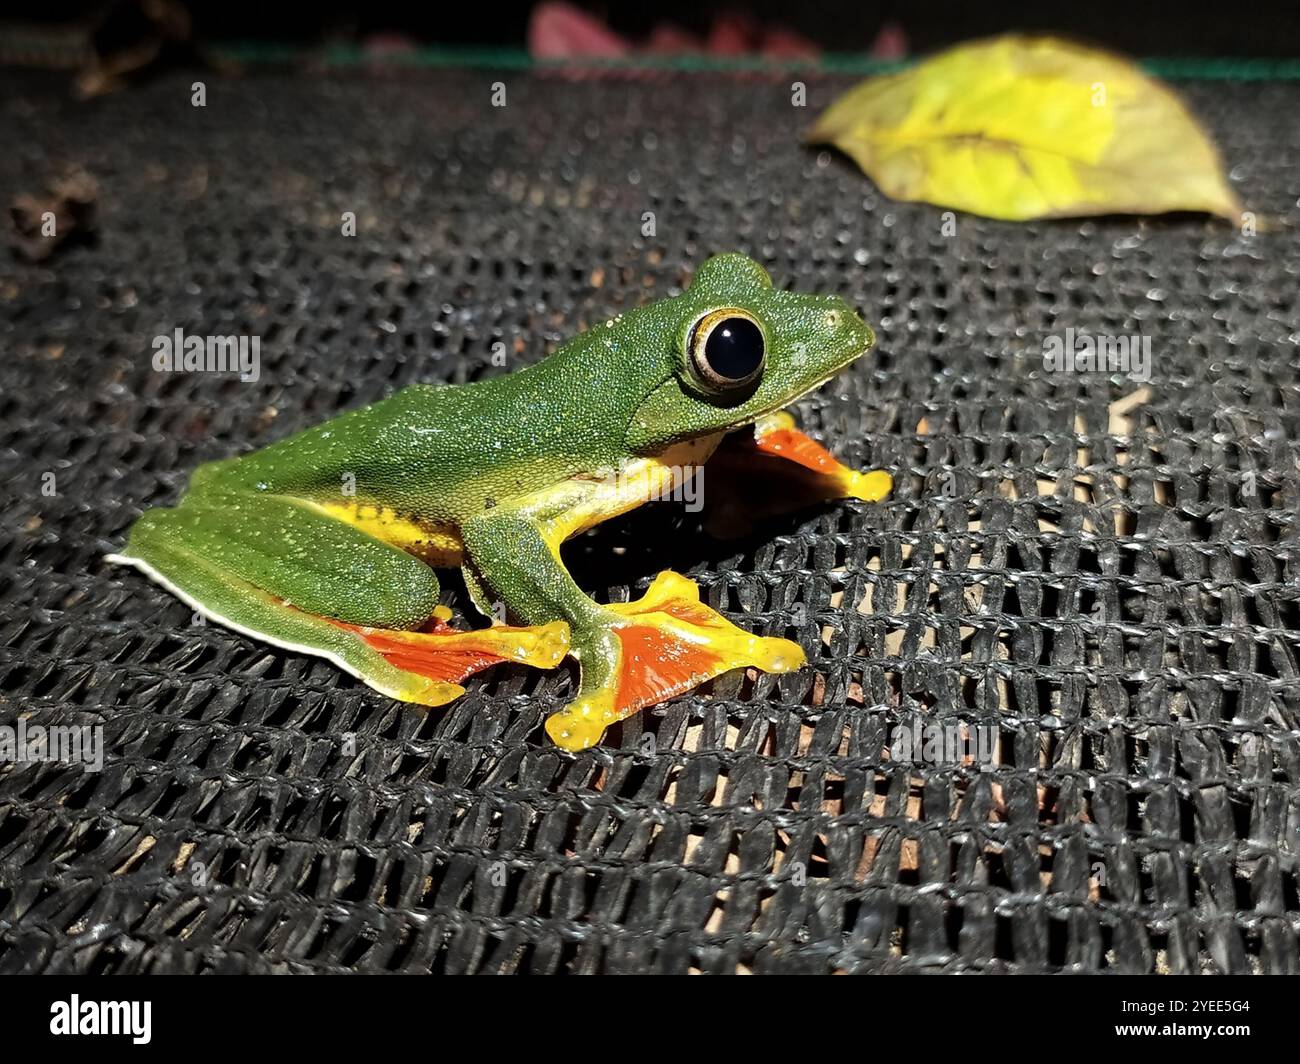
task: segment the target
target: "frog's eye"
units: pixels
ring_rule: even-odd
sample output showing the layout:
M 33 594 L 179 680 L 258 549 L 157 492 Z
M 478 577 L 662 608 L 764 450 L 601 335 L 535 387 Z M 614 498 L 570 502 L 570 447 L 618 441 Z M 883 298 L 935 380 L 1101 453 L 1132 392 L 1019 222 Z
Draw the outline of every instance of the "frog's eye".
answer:
M 761 327 L 749 312 L 736 308 L 722 308 L 708 313 L 697 322 L 690 333 L 688 349 L 692 371 L 701 384 L 708 390 L 715 393 L 733 392 L 752 384 L 761 373 L 765 362 L 765 337 Z

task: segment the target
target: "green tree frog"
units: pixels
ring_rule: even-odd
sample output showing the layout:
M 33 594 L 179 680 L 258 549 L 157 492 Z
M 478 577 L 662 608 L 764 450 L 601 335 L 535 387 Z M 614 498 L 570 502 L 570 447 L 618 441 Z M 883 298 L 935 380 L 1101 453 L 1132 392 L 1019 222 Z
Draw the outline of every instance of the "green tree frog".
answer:
M 743 428 L 754 453 L 790 460 L 822 484 L 825 496 L 880 501 L 892 487 L 888 473 L 851 471 L 799 430 L 783 408 L 833 376 L 872 347 L 873 332 L 841 298 L 779 291 L 759 264 L 737 253 L 708 259 L 681 295 L 624 313 L 577 336 L 539 363 L 509 375 L 457 386 L 417 385 L 252 453 L 200 466 L 176 508 L 147 510 L 132 527 L 125 548 L 108 560 L 137 567 L 212 621 L 282 648 L 325 657 L 388 697 L 437 706 L 464 693 L 460 680 L 500 661 L 550 669 L 570 655 L 580 664 L 580 679 L 574 699 L 547 719 L 545 730 L 558 746 L 575 752 L 594 745 L 610 725 L 732 669 L 750 667 L 778 674 L 802 667 L 805 654 L 792 640 L 748 634 L 702 602 L 696 583 L 669 570 L 658 575 L 641 599 L 600 605 L 576 586 L 560 555 L 565 539 L 670 491 L 711 455 L 725 435 Z M 460 566 L 474 605 L 488 617 L 507 611 L 513 623 L 466 631 L 451 627 L 435 569 Z

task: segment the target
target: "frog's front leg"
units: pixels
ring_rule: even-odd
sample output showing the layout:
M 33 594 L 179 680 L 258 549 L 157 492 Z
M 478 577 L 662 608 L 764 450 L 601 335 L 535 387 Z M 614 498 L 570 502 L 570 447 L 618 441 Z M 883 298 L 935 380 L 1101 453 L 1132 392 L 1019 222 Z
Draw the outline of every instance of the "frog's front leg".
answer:
M 797 428 L 794 418 L 787 411 L 776 411 L 755 422 L 752 446 L 760 455 L 780 459 L 802 469 L 809 480 L 818 485 L 824 498 L 855 498 L 867 502 L 877 502 L 887 497 L 893 485 L 892 477 L 884 470 L 857 471 L 841 463 L 828 451 Z
M 793 671 L 804 663 L 805 655 L 799 645 L 786 639 L 755 636 L 739 628 L 701 601 L 696 583 L 670 570 L 660 573 L 641 600 L 624 604 L 598 605 L 579 589 L 559 558 L 559 545 L 572 526 L 561 504 L 554 508 L 491 511 L 468 522 L 462 529 L 472 581 L 490 587 L 525 623 L 542 624 L 559 619 L 569 622 L 572 654 L 579 662 L 581 675 L 578 697 L 547 720 L 546 731 L 559 747 L 576 752 L 596 744 L 608 727 L 643 708 L 687 692 L 710 679 L 737 668 L 755 667 L 772 674 Z

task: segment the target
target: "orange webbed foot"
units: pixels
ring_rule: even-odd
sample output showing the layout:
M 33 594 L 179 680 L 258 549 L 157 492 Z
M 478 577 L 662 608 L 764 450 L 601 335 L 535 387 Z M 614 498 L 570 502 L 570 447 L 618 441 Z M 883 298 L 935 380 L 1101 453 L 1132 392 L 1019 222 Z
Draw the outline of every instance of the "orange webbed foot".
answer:
M 332 621 L 336 625 L 354 633 L 396 668 L 445 685 L 446 702 L 464 692 L 460 682 L 472 675 L 496 664 L 515 663 L 548 670 L 558 666 L 570 649 L 570 626 L 562 620 L 531 627 L 499 626 L 473 630 L 459 630 L 448 624 L 451 612 L 440 606 L 423 629 L 416 631 L 371 628 Z M 422 699 L 427 704 L 440 704 Z
M 608 727 L 643 708 L 690 691 L 709 680 L 737 668 L 753 667 L 772 674 L 794 671 L 805 663 L 805 654 L 798 644 L 786 639 L 759 636 L 746 632 L 700 601 L 698 585 L 677 573 L 665 571 L 657 577 L 643 597 L 635 602 L 605 607 L 610 619 L 600 632 L 576 644 L 583 671 L 580 697 L 546 720 L 546 731 L 559 747 L 576 752 L 596 744 Z

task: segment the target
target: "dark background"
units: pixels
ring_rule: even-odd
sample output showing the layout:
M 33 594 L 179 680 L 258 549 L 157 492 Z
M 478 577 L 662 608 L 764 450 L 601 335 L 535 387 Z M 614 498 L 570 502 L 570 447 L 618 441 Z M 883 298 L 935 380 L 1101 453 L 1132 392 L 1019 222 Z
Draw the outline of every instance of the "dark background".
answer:
M 904 30 L 912 51 L 923 52 L 971 37 L 1012 30 L 1066 33 L 1142 55 L 1257 56 L 1279 57 L 1300 55 L 1300 11 L 1294 3 L 1149 4 L 1128 2 L 1047 3 L 1019 2 L 1000 3 L 880 2 L 835 3 L 828 0 L 751 0 L 746 4 L 680 1 L 656 4 L 578 3 L 580 8 L 602 16 L 615 31 L 635 39 L 646 35 L 656 22 L 669 21 L 703 35 L 720 13 L 749 12 L 758 22 L 785 25 L 831 52 L 866 51 L 884 25 L 891 22 Z M 208 40 L 314 41 L 359 38 L 376 33 L 401 32 L 424 44 L 524 45 L 531 1 L 497 0 L 491 4 L 441 3 L 414 4 L 377 0 L 367 3 L 270 4 L 248 0 L 191 0 L 183 5 L 192 13 L 197 37 Z M 111 3 L 42 2 L 0 5 L 1 19 L 51 23 L 97 18 Z

